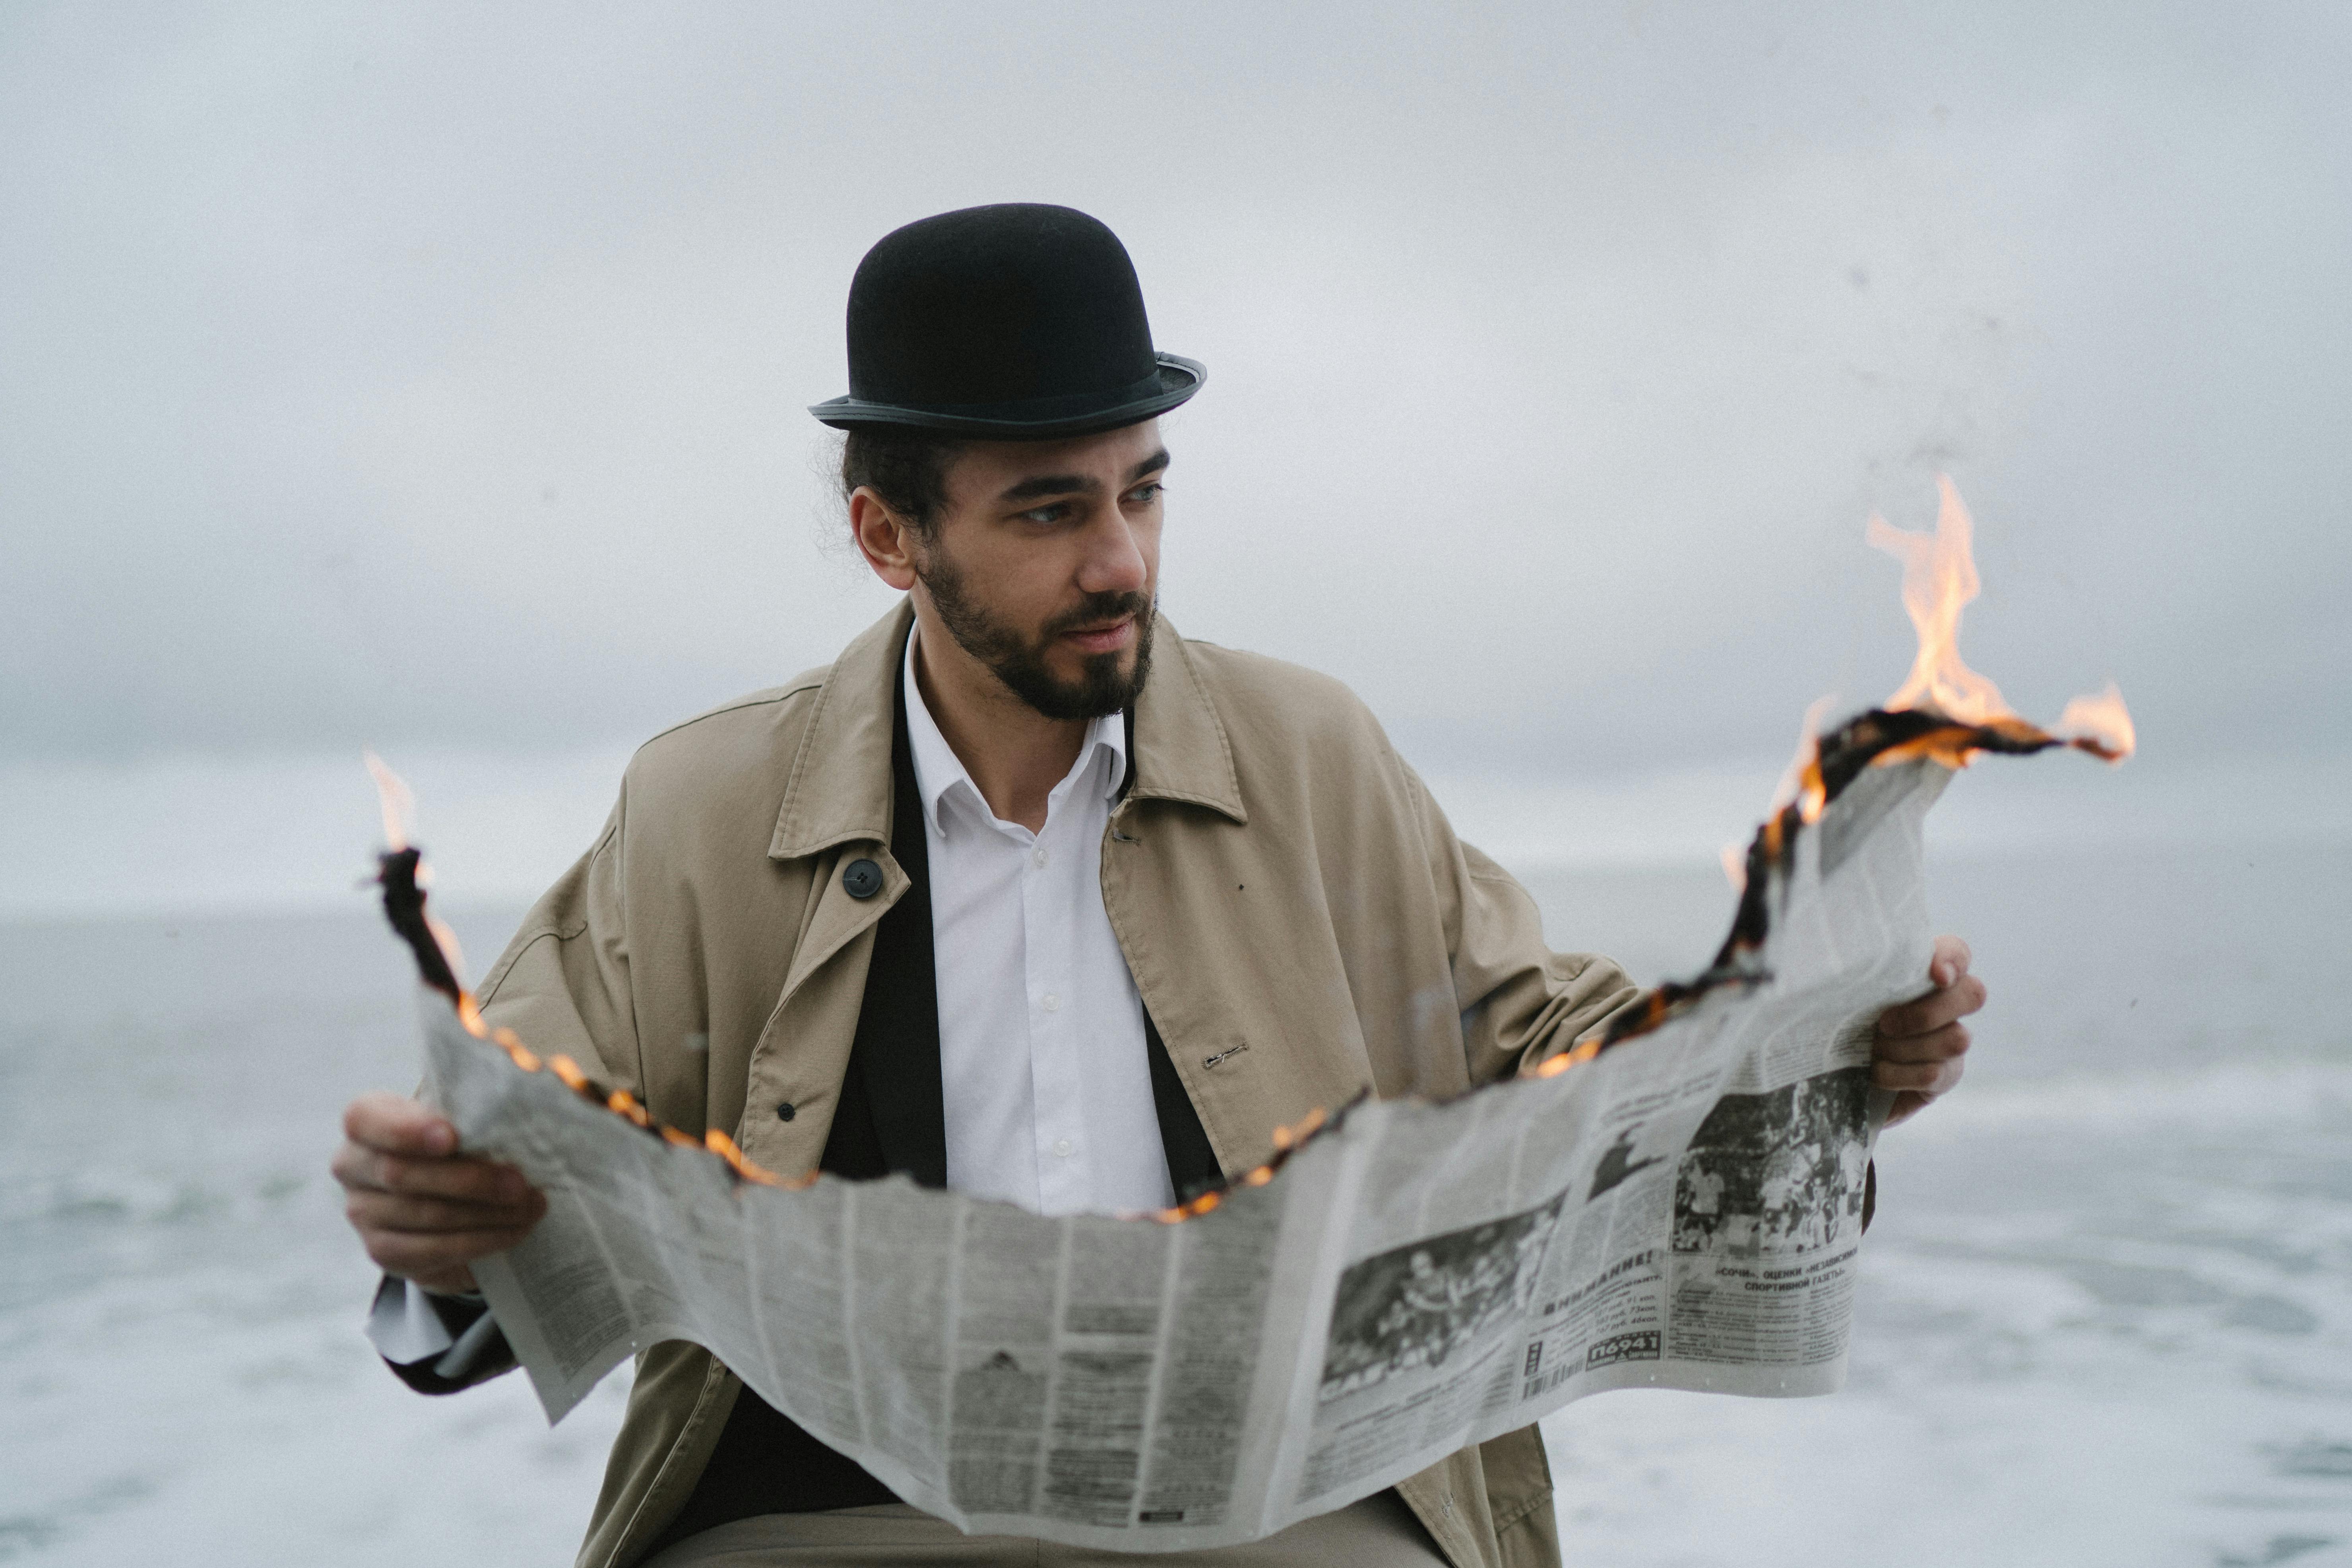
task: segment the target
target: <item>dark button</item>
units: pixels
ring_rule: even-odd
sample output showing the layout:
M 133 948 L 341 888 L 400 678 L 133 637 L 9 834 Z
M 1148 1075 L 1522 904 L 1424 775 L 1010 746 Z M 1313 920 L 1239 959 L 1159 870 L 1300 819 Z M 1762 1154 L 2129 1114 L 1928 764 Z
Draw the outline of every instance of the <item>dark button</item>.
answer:
M 778 1120 L 788 1122 L 793 1120 L 796 1114 L 796 1109 L 793 1102 L 780 1102 L 775 1109 Z
M 843 872 L 843 886 L 851 897 L 860 900 L 871 899 L 881 890 L 884 881 L 883 874 L 876 862 L 868 858 L 860 858 L 851 862 Z

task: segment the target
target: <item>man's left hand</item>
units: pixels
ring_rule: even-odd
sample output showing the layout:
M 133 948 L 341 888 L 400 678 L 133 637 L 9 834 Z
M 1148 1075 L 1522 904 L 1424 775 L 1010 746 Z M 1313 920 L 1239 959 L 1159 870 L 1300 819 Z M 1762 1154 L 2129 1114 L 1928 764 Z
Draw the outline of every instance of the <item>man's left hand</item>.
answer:
M 1931 989 L 1916 999 L 1887 1009 L 1879 1018 L 1873 1054 L 1874 1087 L 1897 1091 L 1886 1125 L 1904 1121 L 1954 1087 L 1960 1080 L 1971 1037 L 1960 1020 L 1983 1007 L 1987 994 L 1984 983 L 1969 973 L 1971 956 L 1968 944 L 1956 935 L 1937 937 L 1927 973 Z

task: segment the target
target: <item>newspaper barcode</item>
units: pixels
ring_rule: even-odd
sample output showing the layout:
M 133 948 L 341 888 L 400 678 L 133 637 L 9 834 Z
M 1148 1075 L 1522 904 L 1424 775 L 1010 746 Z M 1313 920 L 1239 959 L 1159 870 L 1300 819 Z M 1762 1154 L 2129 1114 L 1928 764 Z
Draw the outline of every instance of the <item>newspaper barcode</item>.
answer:
M 1559 1365 L 1526 1383 L 1521 1395 L 1522 1399 L 1533 1399 L 1549 1392 L 1580 1369 L 1571 1363 Z

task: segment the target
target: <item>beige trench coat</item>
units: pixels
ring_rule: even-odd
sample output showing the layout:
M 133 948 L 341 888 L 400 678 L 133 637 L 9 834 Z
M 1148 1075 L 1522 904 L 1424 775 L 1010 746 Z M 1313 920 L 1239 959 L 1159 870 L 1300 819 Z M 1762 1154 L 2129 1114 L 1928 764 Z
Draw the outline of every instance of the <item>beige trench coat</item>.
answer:
M 1134 785 L 1112 814 L 1100 864 L 1104 904 L 1130 970 L 1225 1172 L 1238 1173 L 1268 1152 L 1274 1128 L 1359 1094 L 1451 1096 L 1559 1049 L 1634 994 L 1614 963 L 1548 951 L 1532 899 L 1496 865 L 1455 838 L 1435 803 L 1358 700 L 1337 681 L 1267 658 L 1181 639 L 1163 620 L 1136 715 Z M 814 1169 L 824 1147 L 853 1040 L 877 922 L 909 884 L 888 851 L 894 690 L 912 611 L 904 604 L 845 648 L 836 664 L 671 728 L 637 752 L 600 841 L 538 904 L 481 989 L 487 1015 L 542 1052 L 567 1051 L 681 1129 L 726 1129 L 758 1163 L 782 1173 Z M 638 1559 L 690 1494 L 742 1385 L 700 1346 L 667 1342 L 645 1352 L 579 1563 L 622 1568 Z M 1532 1568 L 1559 1561 L 1548 1464 L 1532 1426 L 1454 1455 L 1398 1487 L 1455 1568 Z M 882 895 L 857 900 L 841 887 L 842 868 L 863 856 L 884 868 Z

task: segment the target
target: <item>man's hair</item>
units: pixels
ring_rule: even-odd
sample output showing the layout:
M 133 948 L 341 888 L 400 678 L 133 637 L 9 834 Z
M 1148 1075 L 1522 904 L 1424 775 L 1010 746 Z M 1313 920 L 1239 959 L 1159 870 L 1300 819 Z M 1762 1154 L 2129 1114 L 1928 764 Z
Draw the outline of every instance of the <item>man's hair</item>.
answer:
M 841 455 L 840 479 L 844 502 L 861 486 L 871 489 L 927 541 L 935 536 L 947 500 L 946 478 L 950 468 L 964 443 L 930 432 L 899 426 L 867 426 L 852 427 L 846 434 Z

